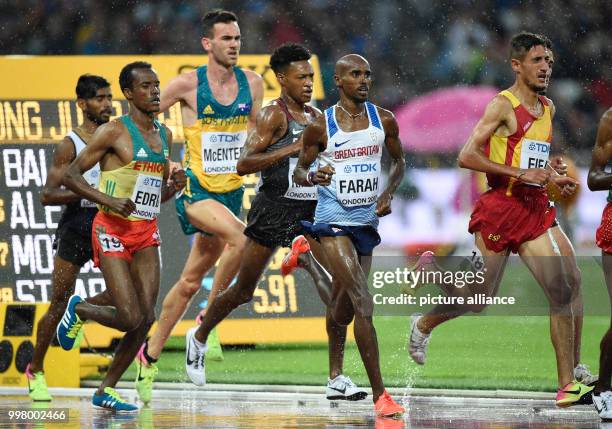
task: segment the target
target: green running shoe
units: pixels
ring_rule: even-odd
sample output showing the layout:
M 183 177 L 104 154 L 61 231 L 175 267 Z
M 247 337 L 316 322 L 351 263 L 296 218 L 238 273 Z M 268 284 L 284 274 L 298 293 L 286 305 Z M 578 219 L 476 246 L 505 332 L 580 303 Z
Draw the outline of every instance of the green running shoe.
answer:
M 142 348 L 135 360 L 137 368 L 137 373 L 135 381 L 135 385 L 139 398 L 144 404 L 148 404 L 152 398 L 153 381 L 158 373 L 158 369 L 157 365 L 153 363 L 148 366 L 145 362 L 144 356 L 142 356 Z
M 214 361 L 223 361 L 224 359 L 223 353 L 218 334 L 215 328 L 210 331 L 206 344 L 207 344 L 208 348 L 205 354 L 206 359 Z
M 30 368 L 30 364 L 28 364 L 25 372 L 28 383 L 29 393 L 30 398 L 34 401 L 51 401 L 52 397 L 49 392 L 47 384 L 44 375 L 42 371 L 34 373 L 31 372 Z

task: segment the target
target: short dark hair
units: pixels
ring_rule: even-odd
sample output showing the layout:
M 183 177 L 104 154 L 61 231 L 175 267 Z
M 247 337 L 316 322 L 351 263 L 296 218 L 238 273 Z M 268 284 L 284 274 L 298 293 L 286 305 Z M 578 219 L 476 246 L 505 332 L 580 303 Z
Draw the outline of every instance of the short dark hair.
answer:
M 274 51 L 270 58 L 270 65 L 273 71 L 277 73 L 284 71 L 291 62 L 309 60 L 312 56 L 310 51 L 302 45 L 294 43 L 288 43 L 280 46 Z
M 138 69 L 146 69 L 151 70 L 152 66 L 150 63 L 142 61 L 137 61 L 128 64 L 124 66 L 120 73 L 119 80 L 120 88 L 122 91 L 127 88 L 132 90 L 133 80 L 134 82 L 133 70 Z
M 95 97 L 99 89 L 110 87 L 110 83 L 104 78 L 100 76 L 88 74 L 84 74 L 79 77 L 75 91 L 77 98 L 82 99 L 89 99 Z
M 510 42 L 510 58 L 522 60 L 530 49 L 535 46 L 543 46 L 546 48 L 552 48 L 552 44 L 547 37 L 537 34 L 524 31 L 513 36 Z
M 214 36 L 213 28 L 216 23 L 223 23 L 238 22 L 237 16 L 233 12 L 221 9 L 213 9 L 204 15 L 201 21 L 202 33 L 203 36 L 211 38 Z

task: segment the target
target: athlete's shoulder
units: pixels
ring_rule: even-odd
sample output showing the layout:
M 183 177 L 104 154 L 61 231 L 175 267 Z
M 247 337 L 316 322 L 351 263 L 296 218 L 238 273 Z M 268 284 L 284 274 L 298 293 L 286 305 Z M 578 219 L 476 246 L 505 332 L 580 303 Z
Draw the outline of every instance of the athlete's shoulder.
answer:
M 485 109 L 485 115 L 504 117 L 514 111 L 514 108 L 511 100 L 506 96 L 501 93 L 499 93 L 488 103 Z
M 185 92 L 193 89 L 198 86 L 198 77 L 197 70 L 192 70 L 192 71 L 181 73 L 171 79 L 168 84 L 167 88 L 165 88 L 165 91 L 172 91 Z
M 383 121 L 388 120 L 395 120 L 395 118 L 394 114 L 390 111 L 372 103 L 369 103 L 375 107 L 381 120 Z
M 287 122 L 287 118 L 285 113 L 279 104 L 274 101 L 269 104 L 265 106 L 258 112 L 257 119 L 257 124 L 265 126 L 273 126 L 277 127 Z
M 245 75 L 250 84 L 259 82 L 263 82 L 262 76 L 260 74 L 249 69 L 240 68 Z
M 127 128 L 121 117 L 119 117 L 112 120 L 105 124 L 100 125 L 95 132 L 92 138 L 97 137 L 112 138 L 121 136 L 121 134 L 128 132 Z
M 312 113 L 315 117 L 315 118 L 323 115 L 323 112 L 319 109 L 316 107 L 309 105 L 308 106 L 308 107 Z

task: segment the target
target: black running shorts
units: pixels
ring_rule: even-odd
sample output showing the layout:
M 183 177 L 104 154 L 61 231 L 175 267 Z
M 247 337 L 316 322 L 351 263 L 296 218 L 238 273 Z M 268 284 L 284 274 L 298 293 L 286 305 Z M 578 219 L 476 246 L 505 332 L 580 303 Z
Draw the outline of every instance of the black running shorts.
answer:
M 270 248 L 281 247 L 289 247 L 293 239 L 304 232 L 300 222 L 303 220 L 312 221 L 314 217 L 314 213 L 316 206 L 316 201 L 312 201 L 280 202 L 270 199 L 260 192 L 256 196 L 253 201 L 247 217 L 247 225 L 244 234 L 260 245 Z
M 69 262 L 77 266 L 81 267 L 88 261 L 92 259 L 93 255 L 91 237 L 91 235 L 83 235 L 67 227 L 59 229 L 56 233 L 56 236 L 53 248 L 56 249 L 56 255 Z

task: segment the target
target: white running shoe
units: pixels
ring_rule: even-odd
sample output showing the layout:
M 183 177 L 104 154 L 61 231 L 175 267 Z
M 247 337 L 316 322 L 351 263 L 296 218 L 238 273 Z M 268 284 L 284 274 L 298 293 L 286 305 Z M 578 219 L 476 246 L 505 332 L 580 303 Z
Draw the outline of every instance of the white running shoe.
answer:
M 593 394 L 592 396 L 594 405 L 599 415 L 602 420 L 608 420 L 612 419 L 612 391 L 606 391 L 602 392 L 598 395 Z
M 205 367 L 205 355 L 207 347 L 205 343 L 204 346 L 195 339 L 195 333 L 198 328 L 197 326 L 188 330 L 186 334 L 186 372 L 193 384 L 198 386 L 202 386 L 206 384 Z
M 425 334 L 419 331 L 417 325 L 418 321 L 423 315 L 419 313 L 415 313 L 412 317 L 410 338 L 409 339 L 408 350 L 411 357 L 418 365 L 424 365 L 426 360 L 427 346 L 432 334 Z
M 357 401 L 365 399 L 368 394 L 366 390 L 357 386 L 350 378 L 340 374 L 334 380 L 329 379 L 326 388 L 326 398 L 329 400 L 340 400 Z
M 593 384 L 598 381 L 598 376 L 591 373 L 586 364 L 579 363 L 576 367 L 573 372 L 575 380 L 581 383 L 589 386 Z

